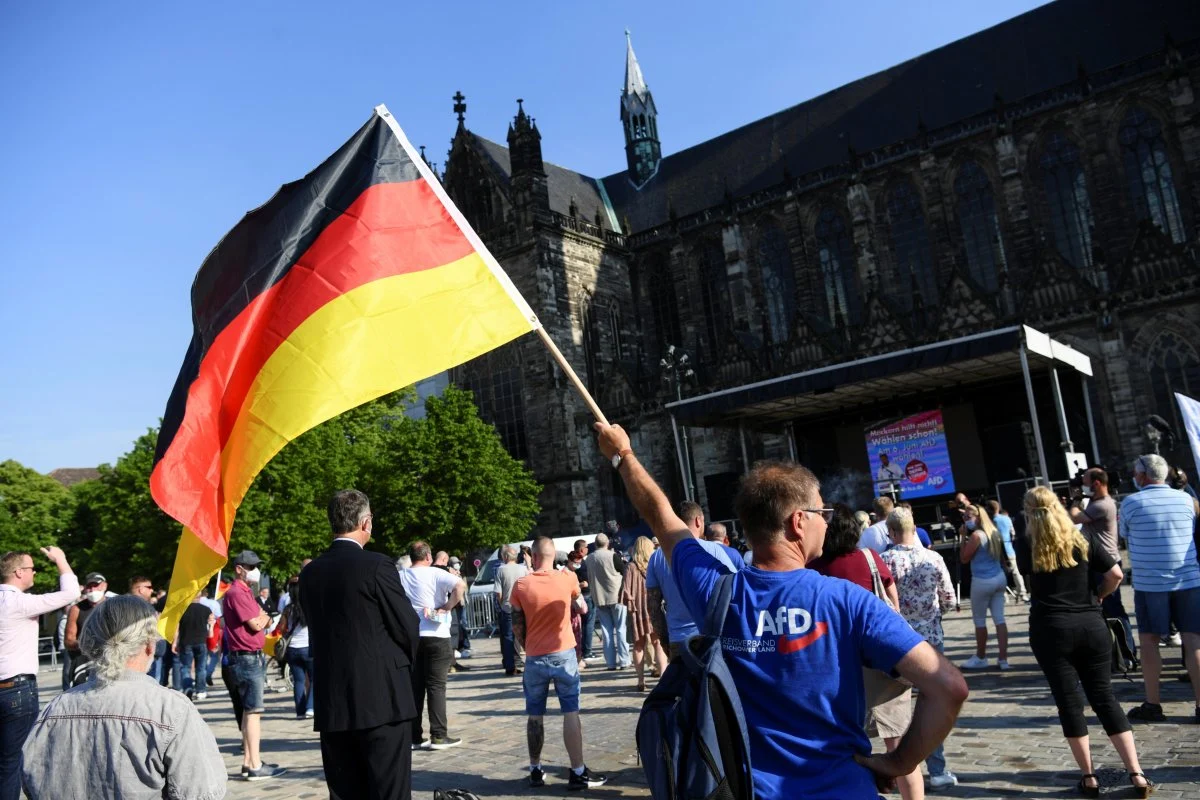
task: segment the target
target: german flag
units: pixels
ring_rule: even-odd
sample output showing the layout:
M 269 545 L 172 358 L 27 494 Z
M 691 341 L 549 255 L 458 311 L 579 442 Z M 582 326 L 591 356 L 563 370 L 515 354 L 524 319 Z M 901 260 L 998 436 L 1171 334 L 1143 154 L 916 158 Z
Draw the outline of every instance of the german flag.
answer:
M 530 308 L 447 196 L 384 106 L 351 139 L 307 177 L 283 187 L 267 204 L 250 213 L 224 237 L 202 264 L 191 289 L 194 333 L 165 412 L 149 487 L 157 504 L 184 526 L 160 629 L 169 636 L 192 598 L 226 562 L 229 540 L 237 509 L 257 474 L 289 441 L 324 421 L 358 405 L 474 358 L 540 326 Z

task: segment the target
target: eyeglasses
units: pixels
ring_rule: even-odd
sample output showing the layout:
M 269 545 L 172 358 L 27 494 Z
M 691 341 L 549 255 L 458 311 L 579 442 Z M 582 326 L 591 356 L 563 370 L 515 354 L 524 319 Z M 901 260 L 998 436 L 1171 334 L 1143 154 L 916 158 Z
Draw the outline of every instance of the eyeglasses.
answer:
M 17 572 L 24 570 L 28 570 L 32 572 L 37 572 L 37 568 L 32 565 L 28 566 L 18 567 L 14 570 Z
M 818 509 L 800 509 L 804 512 L 818 514 L 822 517 L 825 522 L 831 522 L 836 512 L 835 509 L 829 508 L 822 508 Z

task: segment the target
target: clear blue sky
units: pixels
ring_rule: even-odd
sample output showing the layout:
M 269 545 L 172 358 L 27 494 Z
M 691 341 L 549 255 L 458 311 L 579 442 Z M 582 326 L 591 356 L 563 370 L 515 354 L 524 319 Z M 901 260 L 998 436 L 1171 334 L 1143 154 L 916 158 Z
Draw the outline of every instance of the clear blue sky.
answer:
M 308 172 L 360 126 L 377 103 L 386 102 L 416 144 L 426 144 L 433 160 L 442 162 L 455 126 L 450 97 L 460 88 L 467 96 L 469 128 L 501 142 L 519 96 L 539 123 L 545 159 L 600 177 L 625 168 L 617 104 L 623 77 L 626 26 L 655 98 L 666 155 L 1041 5 L 1031 0 L 862 2 L 774 0 L 675 3 L 361 2 L 138 3 L 112 2 L 4 3 L 0 13 L 0 267 L 0 458 L 14 458 L 41 471 L 115 461 L 143 430 L 158 423 L 191 334 L 189 290 L 194 271 L 223 233 L 283 184 Z

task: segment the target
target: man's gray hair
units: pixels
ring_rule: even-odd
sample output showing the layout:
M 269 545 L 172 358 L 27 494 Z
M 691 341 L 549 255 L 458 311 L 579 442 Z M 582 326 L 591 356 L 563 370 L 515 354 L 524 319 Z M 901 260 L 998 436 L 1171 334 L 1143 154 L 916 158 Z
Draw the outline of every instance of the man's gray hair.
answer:
M 510 544 L 501 548 L 500 555 L 501 562 L 508 563 L 513 561 L 517 558 L 518 551 L 515 546 Z
M 719 522 L 715 522 L 708 525 L 705 532 L 704 537 L 707 541 L 722 542 L 727 538 L 727 530 L 725 525 Z
M 609 543 L 609 538 L 605 533 L 600 533 L 596 535 L 595 540 L 596 547 L 602 549 L 608 547 Z
M 349 533 L 358 529 L 370 514 L 370 505 L 367 496 L 361 491 L 350 489 L 337 492 L 330 501 L 328 508 L 328 516 L 333 534 L 338 535 Z
M 123 595 L 109 598 L 95 607 L 84 624 L 79 643 L 80 650 L 92 663 L 93 676 L 98 684 L 107 684 L 119 679 L 126 669 L 126 663 L 150 644 L 156 643 L 159 638 L 157 627 L 157 614 L 151 605 L 139 597 Z
M 914 518 L 910 509 L 903 507 L 895 507 L 888 515 L 886 519 L 886 524 L 889 531 L 895 534 L 911 532 L 915 530 Z
M 1153 483 L 1160 483 L 1165 481 L 1169 472 L 1169 466 L 1166 460 L 1159 455 L 1155 454 L 1147 454 L 1139 457 L 1135 463 L 1134 468 L 1134 472 L 1143 472 Z

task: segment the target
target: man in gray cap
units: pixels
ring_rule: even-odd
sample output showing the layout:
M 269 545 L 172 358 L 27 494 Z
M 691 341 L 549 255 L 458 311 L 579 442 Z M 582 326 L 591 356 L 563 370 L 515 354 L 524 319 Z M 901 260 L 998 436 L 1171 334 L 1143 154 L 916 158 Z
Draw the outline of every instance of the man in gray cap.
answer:
M 243 708 L 242 730 L 243 752 L 242 778 L 246 780 L 259 780 L 276 777 L 287 770 L 262 762 L 260 756 L 261 716 L 264 710 L 263 693 L 265 678 L 265 660 L 263 652 L 265 641 L 265 629 L 270 625 L 270 618 L 258 605 L 251 584 L 257 584 L 261 578 L 259 567 L 261 560 L 254 551 L 244 550 L 233 559 L 235 579 L 222 598 L 224 633 L 231 675 Z

